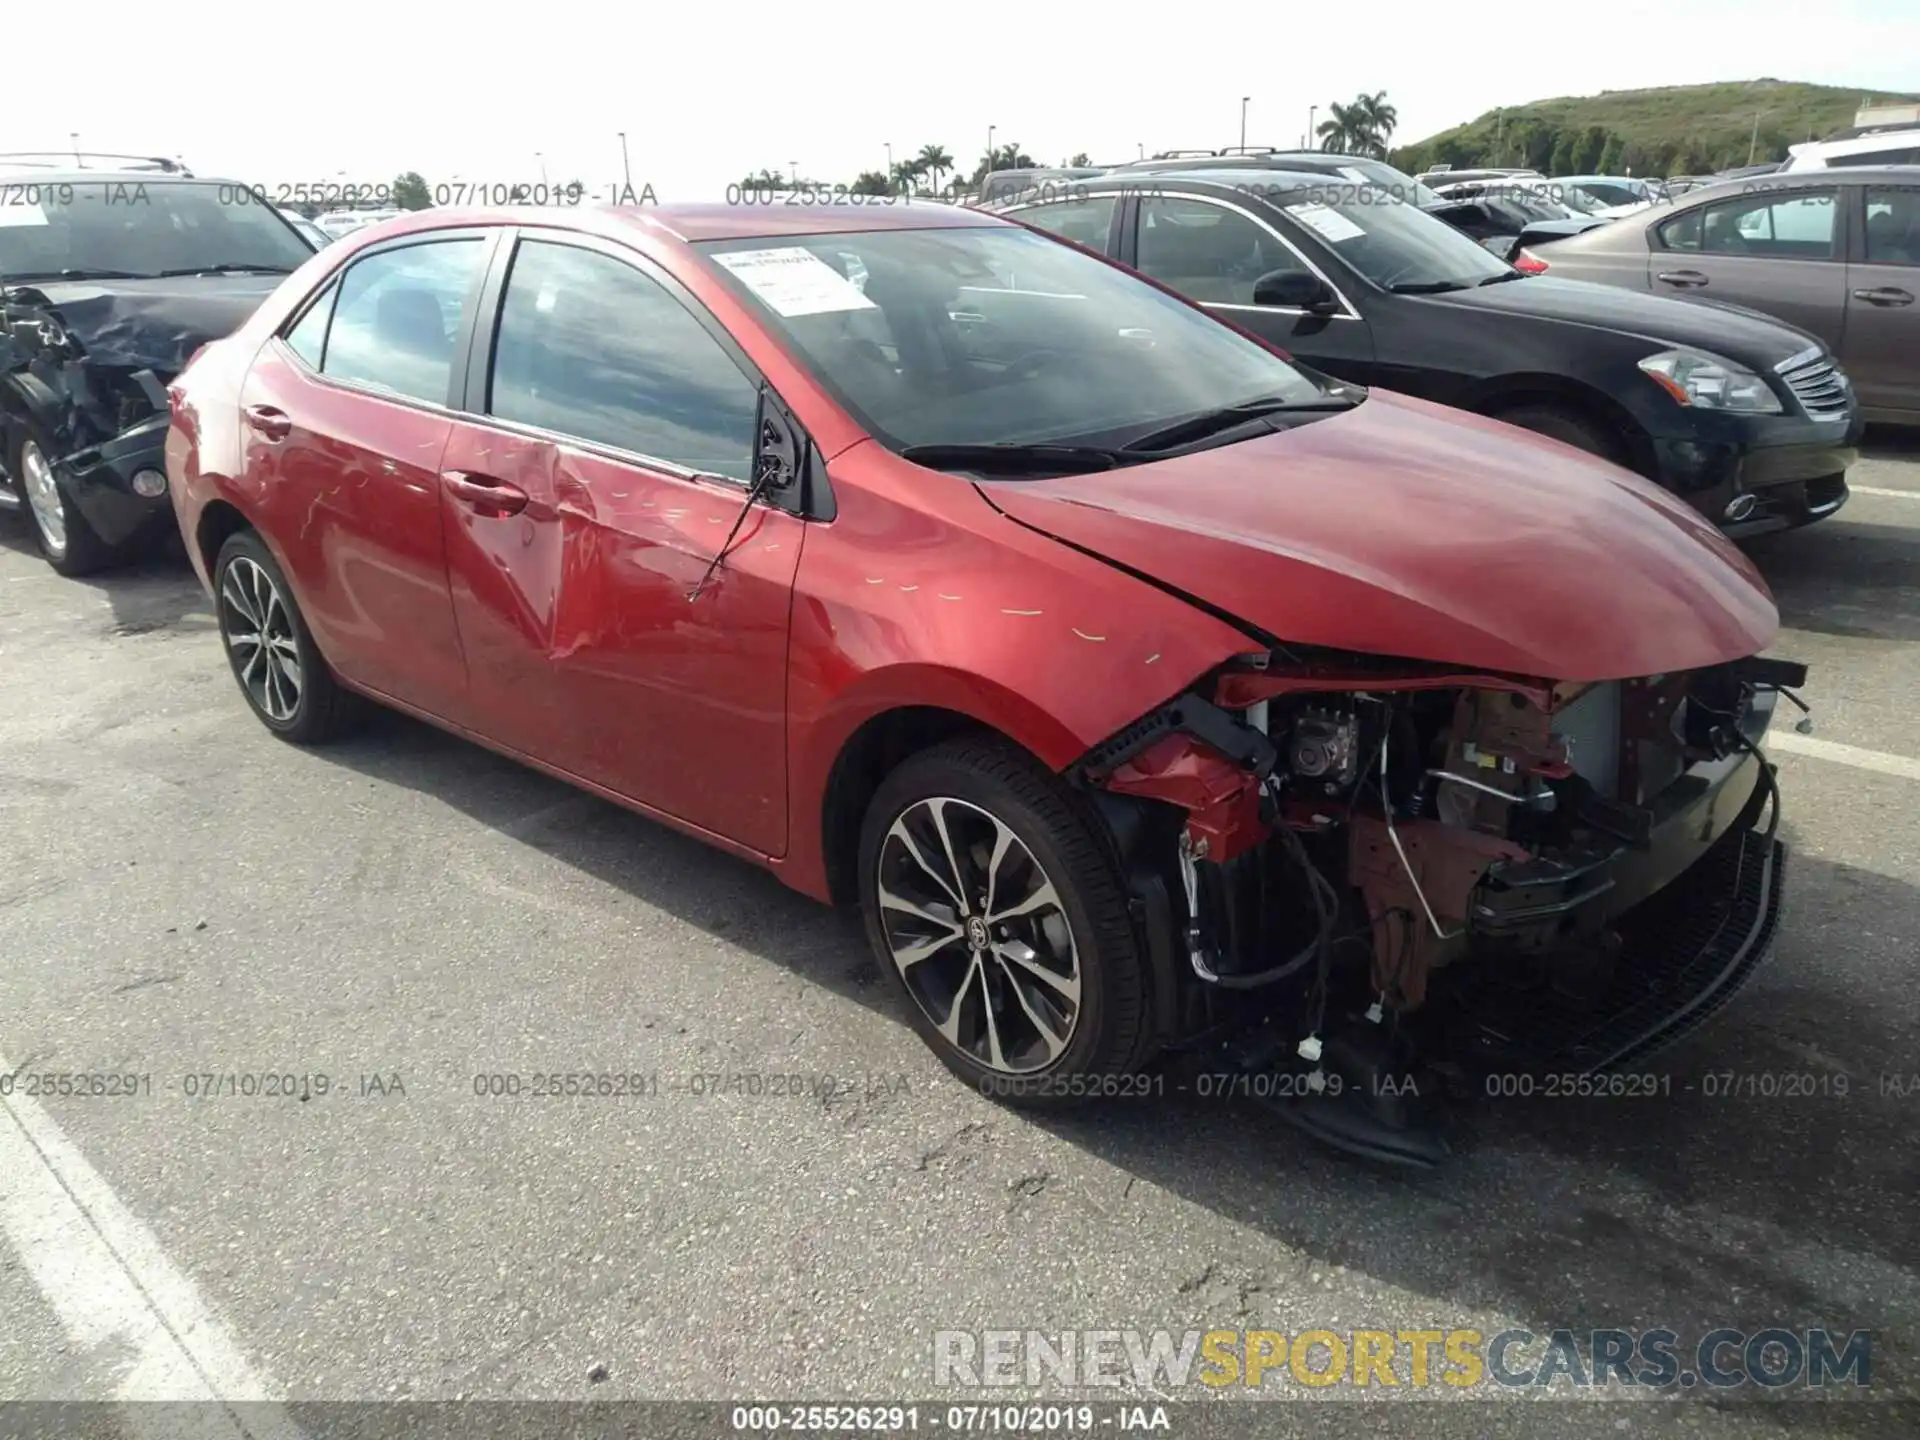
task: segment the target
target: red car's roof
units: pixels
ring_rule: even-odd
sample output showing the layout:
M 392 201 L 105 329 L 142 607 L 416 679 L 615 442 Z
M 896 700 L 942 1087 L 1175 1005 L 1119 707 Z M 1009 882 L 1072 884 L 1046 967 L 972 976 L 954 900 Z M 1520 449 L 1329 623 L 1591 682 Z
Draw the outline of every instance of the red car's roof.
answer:
M 961 206 L 903 198 L 873 197 L 868 203 L 788 204 L 776 196 L 770 204 L 680 203 L 614 209 L 613 214 L 652 223 L 685 240 L 692 241 L 882 230 L 1004 225 L 997 217 Z

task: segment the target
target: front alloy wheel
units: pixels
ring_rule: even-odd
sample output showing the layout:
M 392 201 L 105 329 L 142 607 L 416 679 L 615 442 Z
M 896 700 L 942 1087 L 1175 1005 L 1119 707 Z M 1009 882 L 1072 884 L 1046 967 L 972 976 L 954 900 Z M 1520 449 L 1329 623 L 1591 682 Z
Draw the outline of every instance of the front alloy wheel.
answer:
M 1152 1046 L 1145 968 L 1126 893 L 1094 811 L 1027 753 L 1000 739 L 982 736 L 950 740 L 908 757 L 881 782 L 867 809 L 859 846 L 860 899 L 875 956 L 906 1000 L 914 1027 L 954 1073 L 989 1095 L 1038 1105 L 1134 1092 L 1121 1083 L 1142 1067 Z
M 1072 929 L 1054 883 L 1018 835 L 989 812 L 964 800 L 943 795 L 915 802 L 893 822 L 880 851 L 876 893 L 890 955 L 915 1002 L 948 1043 L 992 1071 L 1015 1074 L 1043 1069 L 1058 1060 L 1071 1040 L 1081 1012 L 1081 974 Z
M 36 431 L 22 436 L 14 453 L 12 469 L 24 496 L 38 546 L 51 568 L 65 576 L 82 576 L 119 561 L 122 552 L 99 539 L 82 514 L 73 508 L 60 488 L 46 445 Z
M 59 493 L 50 465 L 37 442 L 29 440 L 22 445 L 20 470 L 29 508 L 40 535 L 42 547 L 50 559 L 64 558 L 68 543 L 64 503 Z

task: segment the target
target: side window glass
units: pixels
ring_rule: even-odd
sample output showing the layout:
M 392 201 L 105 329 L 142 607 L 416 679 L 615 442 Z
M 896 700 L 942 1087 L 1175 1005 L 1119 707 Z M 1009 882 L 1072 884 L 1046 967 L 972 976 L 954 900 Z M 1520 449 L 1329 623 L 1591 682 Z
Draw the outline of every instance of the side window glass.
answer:
M 1834 258 L 1837 205 L 1833 190 L 1734 200 L 1706 208 L 1701 249 L 1710 253 L 1823 260 Z
M 483 253 L 483 242 L 477 238 L 422 243 L 377 253 L 353 264 L 342 277 L 326 342 L 323 374 L 440 405 L 448 402 L 453 357 Z
M 331 282 L 319 299 L 312 303 L 299 321 L 284 337 L 286 343 L 307 365 L 316 370 L 322 369 L 325 338 L 339 290 L 338 282 Z
M 1664 248 L 1671 251 L 1698 252 L 1702 242 L 1702 222 L 1705 207 L 1699 207 L 1673 218 L 1658 227 L 1659 242 Z
M 750 480 L 758 390 L 724 349 L 675 296 L 640 270 L 612 256 L 570 245 L 530 240 L 520 244 L 505 288 L 487 410 L 497 417 L 743 482 Z
M 1899 265 L 1920 265 L 1920 188 L 1875 188 L 1866 190 L 1865 257 L 1868 264 Z
M 1195 300 L 1218 303 L 1252 304 L 1254 281 L 1271 271 L 1305 269 L 1289 249 L 1262 226 L 1240 214 L 1209 203 L 1175 197 L 1150 197 L 1142 199 L 1137 244 L 1136 268 Z
M 1118 200 L 1114 195 L 1051 202 L 1011 212 L 1016 218 L 1100 252 L 1107 251 L 1112 219 Z
M 1910 147 L 1883 150 L 1871 153 L 1828 159 L 1828 167 L 1860 167 L 1915 163 L 1920 157 L 1920 149 Z

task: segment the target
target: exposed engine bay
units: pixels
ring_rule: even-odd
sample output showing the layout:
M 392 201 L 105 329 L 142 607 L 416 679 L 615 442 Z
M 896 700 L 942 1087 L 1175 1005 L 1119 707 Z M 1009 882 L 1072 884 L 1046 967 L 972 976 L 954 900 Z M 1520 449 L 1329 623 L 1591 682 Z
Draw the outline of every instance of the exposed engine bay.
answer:
M 1778 697 L 1805 682 L 1804 666 L 1762 659 L 1628 681 L 1552 684 L 1423 664 L 1275 651 L 1239 660 L 1087 755 L 1078 777 L 1100 794 L 1149 801 L 1146 818 L 1118 823 L 1138 893 L 1163 889 L 1180 977 L 1161 1024 L 1176 1040 L 1256 1029 L 1261 1039 L 1235 1042 L 1248 1065 L 1297 1075 L 1296 1097 L 1351 1089 L 1338 1125 L 1363 1132 L 1326 1137 L 1390 1159 L 1430 1160 L 1428 1139 L 1405 1139 L 1406 1105 L 1379 1103 L 1425 1065 L 1613 1071 L 1688 1031 L 1737 989 L 1765 950 L 1778 900 L 1777 789 L 1759 748 Z M 1659 958 L 1675 929 L 1658 917 L 1665 892 L 1692 889 L 1686 912 L 1722 917 L 1709 942 Z M 1738 901 L 1758 883 L 1760 916 L 1743 930 Z
M 60 456 L 106 442 L 169 408 L 165 388 L 201 345 L 230 333 L 278 282 L 278 275 L 197 275 L 145 280 L 104 282 L 53 280 L 0 286 L 0 373 L 15 393 L 17 407 L 30 416 Z
M 102 542 L 115 546 L 170 525 L 164 495 L 138 488 L 133 477 L 161 468 L 168 417 L 167 386 L 202 345 L 231 333 L 281 278 L 270 274 L 165 276 L 104 281 L 54 279 L 0 284 L 0 476 L 13 487 L 0 501 L 19 504 L 21 476 L 13 474 L 23 440 L 32 439 L 49 461 L 58 484 Z

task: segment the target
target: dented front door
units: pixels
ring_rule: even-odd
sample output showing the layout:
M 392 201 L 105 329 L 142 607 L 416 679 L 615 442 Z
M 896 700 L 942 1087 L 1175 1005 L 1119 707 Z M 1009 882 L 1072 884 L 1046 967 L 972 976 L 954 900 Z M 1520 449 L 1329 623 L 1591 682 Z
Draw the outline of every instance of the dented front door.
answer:
M 442 473 L 479 477 L 502 494 L 490 500 L 483 489 L 446 490 L 447 548 L 453 600 L 468 664 L 478 728 L 493 740 L 761 853 L 782 854 L 786 844 L 784 711 L 791 593 L 805 526 L 797 517 L 764 505 L 753 506 L 712 579 L 690 599 L 743 507 L 745 485 L 669 471 L 471 422 L 459 422 Z

